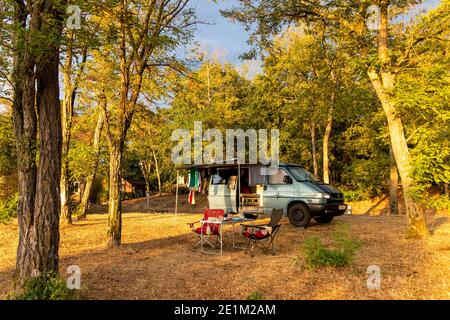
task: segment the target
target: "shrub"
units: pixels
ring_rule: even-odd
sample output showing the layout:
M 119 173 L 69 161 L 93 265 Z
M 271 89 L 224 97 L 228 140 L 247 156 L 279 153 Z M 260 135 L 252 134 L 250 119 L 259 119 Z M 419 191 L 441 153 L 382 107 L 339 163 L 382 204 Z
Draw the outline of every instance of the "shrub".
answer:
M 0 201 L 0 223 L 6 224 L 6 223 L 10 222 L 12 218 L 16 217 L 17 213 L 18 201 L 18 195 L 17 193 L 5 201 Z
M 68 288 L 65 281 L 59 274 L 55 272 L 50 272 L 46 278 L 46 280 L 42 280 L 41 278 L 33 278 L 24 284 L 21 292 L 17 294 L 10 297 L 11 300 L 72 300 L 79 299 L 79 290 L 72 290 Z
M 344 267 L 350 265 L 354 255 L 361 245 L 359 241 L 351 237 L 347 226 L 344 225 L 332 233 L 333 245 L 329 248 L 326 247 L 320 238 L 316 236 L 306 239 L 303 245 L 303 250 L 305 266 L 310 269 L 329 266 L 336 267 Z
M 259 292 L 252 292 L 248 295 L 247 300 L 261 300 L 263 299 L 263 295 Z
M 354 190 L 344 190 L 346 189 L 343 190 L 344 196 L 346 201 L 358 201 L 365 200 L 371 197 L 370 196 L 367 192 L 366 192 L 360 189 Z

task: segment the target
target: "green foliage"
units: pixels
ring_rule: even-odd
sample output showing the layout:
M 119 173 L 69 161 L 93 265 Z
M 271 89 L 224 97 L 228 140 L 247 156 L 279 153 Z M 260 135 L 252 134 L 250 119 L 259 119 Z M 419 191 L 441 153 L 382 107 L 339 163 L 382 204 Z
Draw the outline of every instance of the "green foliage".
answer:
M 311 237 L 305 240 L 302 250 L 305 257 L 305 266 L 310 269 L 329 266 L 334 267 L 344 267 L 350 265 L 356 251 L 360 248 L 361 244 L 360 242 L 352 237 L 349 232 L 348 226 L 342 225 L 334 231 L 332 235 L 333 241 L 333 246 L 328 248 L 327 248 L 319 237 Z
M 18 200 L 19 200 L 18 194 L 16 194 L 5 200 L 0 200 L 0 223 L 5 224 L 11 221 L 13 219 L 12 218 L 16 217 L 17 213 Z
M 340 191 L 342 191 L 344 195 L 345 201 L 352 201 L 350 202 L 365 200 L 369 198 L 370 197 L 367 191 L 359 189 L 353 190 L 348 189 L 340 188 Z
M 55 272 L 50 272 L 47 276 L 44 281 L 40 278 L 33 278 L 29 280 L 24 284 L 21 292 L 10 297 L 11 300 L 74 300 L 79 299 L 79 294 L 78 290 L 72 290 L 67 288 L 66 282 L 60 275 Z
M 254 291 L 255 292 L 251 292 L 247 297 L 246 300 L 263 300 L 263 296 L 260 292 Z
M 10 175 L 13 170 L 15 170 L 17 164 L 16 157 L 16 149 L 14 137 L 12 124 L 12 120 L 10 115 L 6 113 L 0 113 L 0 176 L 6 175 Z

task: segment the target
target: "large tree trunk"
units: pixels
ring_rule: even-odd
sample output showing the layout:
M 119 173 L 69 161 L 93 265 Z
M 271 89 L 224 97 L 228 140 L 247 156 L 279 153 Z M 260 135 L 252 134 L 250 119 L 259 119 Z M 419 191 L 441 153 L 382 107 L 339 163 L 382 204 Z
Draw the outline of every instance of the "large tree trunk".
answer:
M 395 80 L 394 76 L 387 72 L 382 74 L 382 82 L 378 73 L 373 70 L 369 70 L 368 74 L 372 84 L 380 100 L 387 118 L 392 149 L 402 183 L 402 187 L 406 213 L 408 217 L 409 223 L 408 235 L 412 237 L 419 237 L 429 234 L 426 224 L 424 213 L 414 200 L 412 195 L 413 181 L 411 174 L 411 161 L 405 136 L 403 124 L 401 119 L 397 114 L 395 105 L 387 92 L 391 92 L 388 88 L 392 88 Z
M 15 83 L 13 114 L 18 162 L 19 196 L 18 216 L 19 230 L 19 242 L 17 250 L 15 277 L 19 286 L 32 277 L 45 277 L 49 271 L 58 271 L 59 223 L 60 206 L 59 187 L 61 164 L 61 127 L 59 93 L 59 54 L 58 41 L 53 42 L 40 51 L 29 49 L 29 41 L 36 40 L 32 37 L 41 31 L 53 39 L 57 41 L 62 23 L 61 15 L 50 2 L 36 2 L 28 4 L 29 16 L 25 9 L 26 5 L 21 1 L 15 1 L 15 18 L 16 26 L 21 29 L 15 35 L 14 79 Z M 39 120 L 39 158 L 36 153 L 37 143 L 37 118 Z M 45 23 L 41 18 L 47 13 Z M 35 165 L 38 157 L 40 166 Z M 44 56 L 32 56 L 39 53 Z
M 121 214 L 121 169 L 122 151 L 123 149 L 120 143 L 112 143 L 110 146 L 110 160 L 109 166 L 110 170 L 109 179 L 109 198 L 108 221 L 108 245 L 112 247 L 116 246 L 120 246 L 121 242 L 122 219 Z
M 37 132 L 37 117 L 35 111 L 35 85 L 34 70 L 35 62 L 29 51 L 26 50 L 26 41 L 22 32 L 16 32 L 15 47 L 17 48 L 14 59 L 13 78 L 15 82 L 15 89 L 12 109 L 13 113 L 14 130 L 17 150 L 18 179 L 19 202 L 17 211 L 19 231 L 19 240 L 16 259 L 15 277 L 19 285 L 24 281 L 35 275 L 32 252 L 33 239 L 32 230 L 34 223 L 34 206 L 36 190 L 36 174 L 37 168 L 36 164 Z M 15 17 L 17 23 L 24 29 L 26 23 L 25 4 L 17 2 Z M 30 22 L 30 30 L 35 30 L 37 22 L 34 16 Z
M 398 181 L 399 183 L 397 166 L 395 162 L 395 158 L 393 153 L 392 146 L 390 146 L 390 180 L 389 178 L 390 184 L 389 192 L 390 196 L 390 215 L 398 215 Z
M 333 91 L 331 95 L 331 101 L 330 99 L 331 104 L 329 109 L 328 112 L 327 122 L 324 135 L 323 142 L 323 182 L 327 184 L 331 183 L 330 182 L 329 163 L 329 142 L 331 134 L 333 122 L 333 117 L 335 97 L 335 92 Z
M 412 195 L 413 181 L 411 174 L 411 160 L 405 135 L 402 120 L 398 114 L 392 96 L 395 86 L 395 74 L 392 73 L 390 67 L 390 60 L 388 50 L 388 26 L 389 22 L 388 15 L 388 2 L 382 2 L 380 6 L 380 24 L 378 36 L 378 57 L 380 65 L 379 71 L 373 68 L 368 70 L 368 75 L 372 85 L 381 103 L 387 118 L 392 149 L 402 183 L 403 195 L 406 213 L 408 217 L 409 223 L 408 236 L 413 237 L 420 237 L 429 234 L 426 224 L 424 213 L 414 200 Z
M 39 131 L 40 151 L 38 171 L 37 174 L 35 206 L 35 229 L 34 227 L 36 246 L 36 251 L 33 255 L 36 270 L 45 274 L 48 271 L 58 271 L 59 231 L 60 207 L 60 187 L 61 165 L 61 124 L 59 90 L 59 52 L 56 47 L 50 55 L 45 58 L 43 69 L 46 73 L 40 74 L 37 78 L 37 108 L 39 116 Z
M 312 154 L 312 158 L 314 175 L 317 176 L 318 176 L 318 161 L 317 157 L 316 140 L 316 126 L 314 122 L 311 122 L 310 131 L 311 129 L 311 142 L 312 148 L 311 150 Z
M 94 149 L 96 152 L 96 157 L 93 168 L 92 167 L 92 172 L 88 174 L 85 187 L 82 196 L 79 212 L 76 219 L 82 219 L 86 218 L 89 202 L 90 195 L 92 188 L 93 182 L 95 178 L 98 167 L 99 159 L 100 148 L 101 136 L 103 128 L 104 122 L 104 111 L 100 110 L 97 121 L 97 123 L 94 134 L 93 145 Z

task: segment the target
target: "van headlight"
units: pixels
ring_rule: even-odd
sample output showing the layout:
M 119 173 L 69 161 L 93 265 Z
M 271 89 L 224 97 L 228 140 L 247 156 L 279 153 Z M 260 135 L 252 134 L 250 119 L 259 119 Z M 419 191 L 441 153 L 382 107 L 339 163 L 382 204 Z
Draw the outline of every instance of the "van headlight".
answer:
M 314 193 L 313 196 L 315 198 L 320 198 L 329 199 L 331 198 L 330 194 L 324 193 Z

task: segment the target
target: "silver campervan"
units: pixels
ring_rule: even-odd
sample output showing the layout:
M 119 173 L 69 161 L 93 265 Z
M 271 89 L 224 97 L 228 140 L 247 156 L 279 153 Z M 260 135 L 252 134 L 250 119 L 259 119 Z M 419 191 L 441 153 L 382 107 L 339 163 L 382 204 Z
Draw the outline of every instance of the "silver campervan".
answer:
M 209 179 L 208 196 L 209 208 L 214 209 L 223 209 L 227 212 L 240 213 L 246 215 L 254 215 L 272 212 L 272 209 L 283 209 L 284 214 L 288 216 L 290 221 L 294 226 L 301 227 L 307 226 L 312 218 L 321 223 L 330 223 L 334 217 L 344 214 L 347 209 L 343 194 L 333 187 L 323 183 L 317 178 L 301 166 L 293 164 L 281 164 L 275 168 L 256 165 L 224 165 L 203 166 L 208 172 Z

